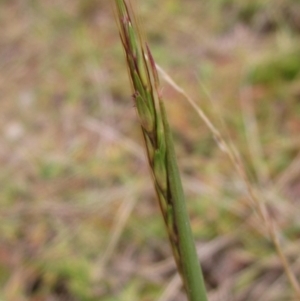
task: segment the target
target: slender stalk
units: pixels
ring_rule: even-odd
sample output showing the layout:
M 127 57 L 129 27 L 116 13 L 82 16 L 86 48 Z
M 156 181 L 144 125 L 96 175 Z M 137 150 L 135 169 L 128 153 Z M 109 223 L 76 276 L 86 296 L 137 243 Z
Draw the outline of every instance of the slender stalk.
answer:
M 207 301 L 205 286 L 192 234 L 183 191 L 175 154 L 171 131 L 168 123 L 165 109 L 159 89 L 159 80 L 154 60 L 148 47 L 142 40 L 137 27 L 137 23 L 132 20 L 133 13 L 124 0 L 115 0 L 116 8 L 116 14 L 120 32 L 120 36 L 125 52 L 129 74 L 131 81 L 133 93 L 133 97 L 137 110 L 137 114 L 140 121 L 150 169 L 153 176 L 153 181 L 168 234 L 175 260 L 185 288 L 189 301 Z

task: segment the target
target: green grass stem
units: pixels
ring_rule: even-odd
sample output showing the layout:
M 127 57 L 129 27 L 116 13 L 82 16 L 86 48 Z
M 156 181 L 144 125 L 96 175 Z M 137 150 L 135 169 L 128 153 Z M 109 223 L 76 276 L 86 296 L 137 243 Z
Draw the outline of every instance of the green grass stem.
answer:
M 137 22 L 133 21 L 133 13 L 124 0 L 115 0 L 117 17 L 121 39 L 125 52 L 130 79 L 132 84 L 133 96 L 141 126 L 148 158 L 148 160 L 160 206 L 177 266 L 182 278 L 183 282 L 189 301 L 207 301 L 205 286 L 203 277 L 197 254 L 186 207 L 184 195 L 175 153 L 171 131 L 168 123 L 167 116 L 159 89 L 159 80 L 154 60 L 147 45 L 142 42 L 141 36 L 137 26 Z

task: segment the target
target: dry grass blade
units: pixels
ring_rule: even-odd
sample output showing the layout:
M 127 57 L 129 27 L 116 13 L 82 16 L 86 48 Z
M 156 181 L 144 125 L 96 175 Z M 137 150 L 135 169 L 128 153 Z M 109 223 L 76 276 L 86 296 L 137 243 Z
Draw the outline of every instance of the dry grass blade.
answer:
M 147 45 L 143 43 L 136 24 L 133 20 L 133 13 L 124 0 L 116 0 L 116 13 L 120 32 L 120 36 L 125 52 L 129 75 L 131 81 L 133 93 L 133 97 L 142 129 L 148 160 L 161 210 L 168 233 L 176 263 L 184 284 L 188 297 L 190 301 L 203 301 L 207 300 L 203 278 L 198 259 L 185 204 L 183 191 L 176 160 L 172 137 L 167 118 L 164 106 L 159 89 L 159 80 L 154 60 Z

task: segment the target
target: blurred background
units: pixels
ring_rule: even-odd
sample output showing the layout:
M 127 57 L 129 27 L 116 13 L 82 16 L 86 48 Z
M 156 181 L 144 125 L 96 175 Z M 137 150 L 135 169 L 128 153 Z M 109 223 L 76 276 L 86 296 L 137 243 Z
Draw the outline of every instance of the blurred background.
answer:
M 38 301 L 116 301 L 186 301 L 175 267 L 146 162 L 141 135 L 132 100 L 124 57 L 112 8 L 113 1 L 99 0 L 1 0 L 0 5 L 0 163 L 0 300 L 9 301 L 33 300 Z M 277 224 L 283 249 L 296 275 L 300 276 L 299 250 L 300 246 L 299 198 L 300 193 L 300 3 L 296 0 L 257 0 L 249 1 L 227 0 L 202 1 L 196 0 L 134 0 L 133 6 L 156 61 L 192 96 L 229 143 L 239 152 L 253 188 L 266 203 L 270 213 Z M 211 133 L 183 97 L 162 80 L 163 92 L 173 133 L 189 211 L 209 294 L 209 300 L 259 301 L 296 300 L 264 226 L 249 200 L 245 184 L 225 154 L 220 150 Z

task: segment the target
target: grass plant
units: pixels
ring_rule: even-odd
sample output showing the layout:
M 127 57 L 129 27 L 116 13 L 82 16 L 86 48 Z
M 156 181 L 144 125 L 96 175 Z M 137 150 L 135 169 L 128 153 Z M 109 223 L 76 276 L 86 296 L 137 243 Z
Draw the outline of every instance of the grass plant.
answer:
M 148 46 L 142 42 L 141 36 L 136 21 L 134 21 L 133 13 L 124 0 L 116 0 L 117 14 L 121 40 L 125 51 L 128 69 L 133 91 L 133 98 L 137 109 L 137 113 L 140 121 L 149 164 L 152 175 L 155 188 L 173 252 L 177 267 L 181 275 L 189 301 L 203 301 L 207 300 L 204 281 L 198 258 L 187 212 L 183 190 L 175 154 L 171 131 L 168 122 L 166 112 L 160 91 L 158 74 L 155 63 Z
M 300 300 L 300 290 L 298 282 L 283 251 L 278 238 L 279 234 L 276 226 L 269 213 L 263 201 L 263 194 L 252 185 L 237 149 L 229 145 L 221 133 L 191 97 L 180 87 L 174 81 L 162 68 L 155 63 L 147 44 L 143 45 L 141 37 L 137 28 L 131 17 L 132 12 L 123 0 L 117 0 L 117 12 L 120 28 L 121 38 L 126 54 L 128 68 L 134 94 L 133 95 L 141 125 L 150 167 L 152 171 L 155 187 L 169 235 L 175 259 L 190 300 L 198 300 L 199 292 L 190 295 L 192 288 L 188 287 L 195 279 L 189 276 L 189 264 L 193 265 L 194 250 L 190 253 L 184 253 L 187 245 L 193 245 L 192 241 L 182 241 L 180 234 L 184 239 L 187 232 L 191 238 L 191 232 L 189 227 L 180 232 L 181 225 L 186 224 L 188 219 L 184 205 L 183 192 L 175 157 L 173 144 L 164 106 L 159 90 L 159 82 L 157 70 L 172 87 L 185 97 L 208 127 L 222 151 L 226 154 L 245 184 L 249 199 L 257 212 L 259 218 L 264 224 L 268 238 L 272 241 L 286 274 L 298 300 Z M 186 263 L 187 258 L 191 259 L 191 263 Z M 205 292 L 204 285 L 200 291 Z M 202 274 L 200 270 L 201 280 L 203 284 Z M 206 297 L 204 293 L 200 300 Z
M 156 202 L 142 140 L 140 127 L 135 120 L 135 108 L 128 97 L 130 88 L 124 63 L 124 56 L 111 10 L 114 1 L 1 1 L 1 93 L 0 178 L 1 187 L 0 234 L 0 300 L 57 300 L 112 301 L 119 300 L 142 301 L 179 301 L 186 300 L 181 278 L 177 272 L 167 236 Z M 300 280 L 299 241 L 300 101 L 300 75 L 297 55 L 299 51 L 299 1 L 287 0 L 244 2 L 236 0 L 224 1 L 131 1 L 139 11 L 140 20 L 155 59 L 184 89 L 208 118 L 234 153 L 238 150 L 249 184 L 267 212 L 267 222 L 271 219 L 283 253 L 296 280 Z M 176 136 L 176 153 L 180 158 L 180 170 L 197 245 L 197 252 L 202 264 L 208 299 L 212 301 L 270 301 L 297 300 L 275 249 L 253 203 L 249 200 L 247 188 L 225 153 L 214 142 L 212 128 L 206 127 L 180 93 L 166 83 L 157 67 L 170 124 Z M 226 130 L 219 116 L 225 121 Z

